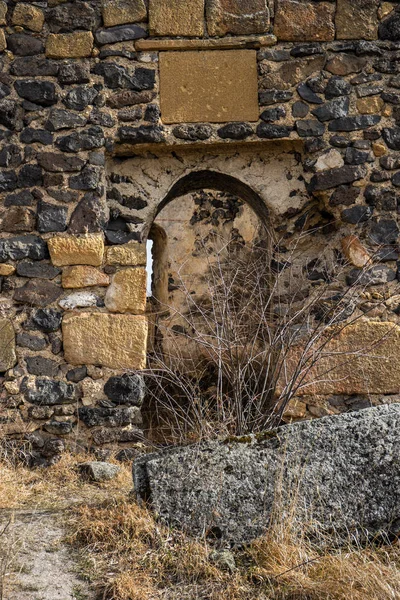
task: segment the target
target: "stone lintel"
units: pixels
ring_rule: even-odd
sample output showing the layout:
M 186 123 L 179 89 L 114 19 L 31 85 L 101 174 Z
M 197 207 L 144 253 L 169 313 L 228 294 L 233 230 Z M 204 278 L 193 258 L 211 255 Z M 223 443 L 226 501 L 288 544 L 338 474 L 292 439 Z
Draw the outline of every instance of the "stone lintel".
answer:
M 135 41 L 135 47 L 136 51 L 169 51 L 174 50 L 178 51 L 195 50 L 251 49 L 257 49 L 263 47 L 274 46 L 277 42 L 277 38 L 271 34 L 266 35 L 240 36 L 218 39 L 146 39 Z

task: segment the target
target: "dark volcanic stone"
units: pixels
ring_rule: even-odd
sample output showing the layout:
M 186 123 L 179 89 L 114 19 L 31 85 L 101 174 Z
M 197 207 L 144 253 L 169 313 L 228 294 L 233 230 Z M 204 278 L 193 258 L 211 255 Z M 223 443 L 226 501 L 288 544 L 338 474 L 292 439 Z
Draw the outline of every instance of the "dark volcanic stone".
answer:
M 15 290 L 13 297 L 16 302 L 34 306 L 45 307 L 58 299 L 62 293 L 62 289 L 49 281 L 43 280 L 31 280 L 21 287 Z
M 372 215 L 372 211 L 371 207 L 367 206 L 358 205 L 353 207 L 343 210 L 341 214 L 341 218 L 344 222 L 353 224 L 357 224 L 368 220 Z
M 120 427 L 138 423 L 140 412 L 137 407 L 121 408 L 92 408 L 84 407 L 78 409 L 79 419 L 89 428 L 105 425 L 109 427 Z
M 344 117 L 348 115 L 349 109 L 350 101 L 348 97 L 341 97 L 333 100 L 313 110 L 312 114 L 316 116 L 319 120 L 323 122 Z
M 397 223 L 392 219 L 381 219 L 381 220 L 373 222 L 370 229 L 370 239 L 374 244 L 383 245 L 390 245 L 396 243 L 398 239 L 399 233 L 399 229 Z
M 115 428 L 111 429 L 102 427 L 100 429 L 93 431 L 92 436 L 93 442 L 98 445 L 113 443 L 132 443 L 143 442 L 144 438 L 143 432 L 139 429 L 130 427 L 129 429 L 123 428 Z
M 261 106 L 265 106 L 274 104 L 287 102 L 291 100 L 294 94 L 290 91 L 280 90 L 269 90 L 267 91 L 263 91 L 259 92 L 259 102 Z
M 253 134 L 252 127 L 247 123 L 240 122 L 236 122 L 225 125 L 218 130 L 218 135 L 223 139 L 229 139 L 242 140 L 248 137 Z
M 117 93 L 108 98 L 107 103 L 111 108 L 119 108 L 141 104 L 145 104 L 152 101 L 154 97 L 154 93 L 150 91 L 137 92 L 132 90 L 124 90 Z
M 361 166 L 345 166 L 336 168 L 315 174 L 312 178 L 309 187 L 310 192 L 317 191 L 322 191 L 345 184 L 351 183 L 363 178 L 366 173 L 365 167 Z
M 57 331 L 61 327 L 62 317 L 62 313 L 54 309 L 40 309 L 33 312 L 32 317 L 31 316 L 34 327 L 45 333 L 49 333 Z
M 297 88 L 297 92 L 298 92 L 301 98 L 307 102 L 315 104 L 321 104 L 323 103 L 323 99 L 319 96 L 305 83 L 301 83 Z
M 148 35 L 147 31 L 139 25 L 133 24 L 128 24 L 109 28 L 96 31 L 95 36 L 96 41 L 99 45 L 112 44 L 119 42 L 146 38 Z
M 293 117 L 298 118 L 304 118 L 309 112 L 309 106 L 303 102 L 299 101 L 298 101 L 293 104 L 292 109 L 292 113 Z
M 335 97 L 343 96 L 351 94 L 351 85 L 346 80 L 341 77 L 337 77 L 333 76 L 329 81 L 325 89 L 325 95 L 327 99 L 331 99 Z
M 0 82 L 0 100 L 10 95 L 11 91 L 11 88 L 7 85 L 3 83 Z
M 57 232 L 65 231 L 67 227 L 68 215 L 68 208 L 55 205 L 49 203 L 42 200 L 38 203 L 37 218 L 37 228 L 40 233 Z
M 14 144 L 11 144 L 4 147 L 0 152 L 0 167 L 18 167 L 21 163 L 23 159 L 21 149 L 20 147 Z
M 393 175 L 392 180 L 392 184 L 396 187 L 400 187 L 400 171 Z
M 23 111 L 14 100 L 4 99 L 0 101 L 0 124 L 9 129 L 13 130 L 22 128 L 22 117 Z
M 13 171 L 0 171 L 0 192 L 4 192 L 11 191 L 15 190 L 17 186 L 17 174 Z
M 141 238 L 139 233 L 129 233 L 126 231 L 117 231 L 108 229 L 105 231 L 105 235 L 108 242 L 113 245 L 120 245 L 128 243 L 130 241 L 137 241 Z
M 57 154 L 53 152 L 43 152 L 38 157 L 38 161 L 41 167 L 47 171 L 58 173 L 67 172 L 73 172 L 81 170 L 85 163 L 85 161 L 78 157 L 74 156 L 66 156 L 62 154 Z
M 76 131 L 69 135 L 57 139 L 56 144 L 58 148 L 65 152 L 80 152 L 84 150 L 90 150 L 104 146 L 105 140 L 102 128 L 98 126 L 93 126 L 81 132 Z
M 345 164 L 357 165 L 364 164 L 367 162 L 374 162 L 374 158 L 370 152 L 358 150 L 359 149 L 352 147 L 354 148 L 347 148 L 345 155 Z
M 95 88 L 86 86 L 79 86 L 70 91 L 63 101 L 67 108 L 74 110 L 81 111 L 85 110 L 87 106 L 92 104 L 98 95 L 98 92 Z
M 388 17 L 381 22 L 379 26 L 378 34 L 380 40 L 399 41 L 400 39 L 400 13 L 398 9 L 391 12 Z
M 296 58 L 310 56 L 323 54 L 324 51 L 319 43 L 305 43 L 307 44 L 302 44 L 293 48 L 290 52 L 291 56 L 296 57 Z
M 29 232 L 35 229 L 35 213 L 31 209 L 24 207 L 11 207 L 6 211 L 2 217 L 1 227 L 3 231 L 10 232 L 20 232 L 25 231 Z
M 329 124 L 329 131 L 354 131 L 359 130 L 366 129 L 377 124 L 381 121 L 381 115 L 361 115 L 359 116 L 349 117 L 345 117 L 337 119 Z
M 160 121 L 161 117 L 161 112 L 159 106 L 155 104 L 152 104 L 148 105 L 145 111 L 144 120 L 148 122 L 154 123 L 158 123 Z
M 35 198 L 29 190 L 23 190 L 23 191 L 8 195 L 5 199 L 4 204 L 5 207 L 12 206 L 32 206 L 35 202 Z
M 46 128 L 51 131 L 56 131 L 64 129 L 70 129 L 85 126 L 87 122 L 86 118 L 80 115 L 70 112 L 66 110 L 58 109 L 53 109 L 50 113 L 48 120 L 46 124 Z
M 400 168 L 400 158 L 396 156 L 384 156 L 380 158 L 380 166 L 385 169 L 390 170 L 395 170 Z
M 121 65 L 114 63 L 101 63 L 95 66 L 94 72 L 104 77 L 104 82 L 106 86 L 112 89 L 129 89 L 137 91 L 151 90 L 154 89 L 155 83 L 155 70 L 142 67 L 139 67 L 132 73 Z
M 277 125 L 264 123 L 260 123 L 257 127 L 256 133 L 258 137 L 268 139 L 272 139 L 289 137 L 292 130 L 292 128 L 287 126 L 281 125 Z
M 43 176 L 41 167 L 37 165 L 24 165 L 19 172 L 18 177 L 18 187 L 23 188 L 38 186 L 41 187 L 43 184 Z
M 35 56 L 43 53 L 44 49 L 43 44 L 41 40 L 32 36 L 25 34 L 13 34 L 7 37 L 7 44 L 8 48 L 14 55 L 21 56 Z
M 87 367 L 85 366 L 81 366 L 83 367 L 78 367 L 67 372 L 66 376 L 67 380 L 72 382 L 74 383 L 78 383 L 87 377 Z
M 317 120 L 308 119 L 310 120 L 302 120 L 296 122 L 296 128 L 298 133 L 300 137 L 314 137 L 314 136 L 318 137 L 323 135 L 325 131 L 325 126 Z
M 52 406 L 60 404 L 72 404 L 75 400 L 75 392 L 73 384 L 67 384 L 61 381 L 52 380 L 41 378 L 37 378 L 35 384 L 35 389 L 30 389 L 25 392 L 25 397 L 28 402 L 37 405 Z
M 72 61 L 67 63 L 60 65 L 58 79 L 61 85 L 66 85 L 77 84 L 90 82 L 90 65 L 88 61 L 78 62 L 74 62 Z
M 163 127 L 150 125 L 148 126 L 143 125 L 138 127 L 132 127 L 126 126 L 119 128 L 118 133 L 119 141 L 122 143 L 132 144 L 151 143 L 161 143 L 165 141 L 164 131 Z
M 67 435 L 73 432 L 73 424 L 70 422 L 51 421 L 48 423 L 46 423 L 44 427 L 45 431 L 53 435 Z
M 92 167 L 86 167 L 77 175 L 69 178 L 69 185 L 71 189 L 76 190 L 96 190 L 100 182 L 100 174 L 98 168 Z
M 17 266 L 17 274 L 22 277 L 34 278 L 53 279 L 61 273 L 61 270 L 53 266 L 52 264 L 43 262 L 39 262 L 21 261 Z
M 46 242 L 39 237 L 34 235 L 27 235 L 25 236 L 19 236 L 0 240 L 0 262 L 4 262 L 8 260 L 21 260 L 27 258 L 33 260 L 42 260 L 46 258 L 48 254 Z
M 347 284 L 350 286 L 355 285 L 368 286 L 384 284 L 393 281 L 396 277 L 396 272 L 385 265 L 377 265 L 365 270 L 361 269 L 352 269 L 346 278 Z
M 53 143 L 53 138 L 52 134 L 48 131 L 41 129 L 28 128 L 24 129 L 20 136 L 20 141 L 26 144 L 36 143 L 40 143 L 44 145 L 49 145 Z
M 45 349 L 47 345 L 46 339 L 40 337 L 32 336 L 26 333 L 18 333 L 16 340 L 18 346 L 22 347 L 27 348 L 33 351 L 40 351 Z
M 35 104 L 42 106 L 50 106 L 56 103 L 58 99 L 55 86 L 52 82 L 35 80 L 17 80 L 14 85 L 15 88 L 19 96 Z
M 96 14 L 92 7 L 87 2 L 78 2 L 62 4 L 51 9 L 47 12 L 46 21 L 52 33 L 67 32 L 72 32 L 77 29 L 92 30 L 95 28 L 97 23 Z
M 33 57 L 18 58 L 13 61 L 10 66 L 10 73 L 18 77 L 30 77 L 53 76 L 57 75 L 59 67 L 57 62 L 48 59 L 40 58 L 36 56 L 31 56 Z
M 111 114 L 107 113 L 108 112 L 103 112 L 97 109 L 93 109 L 90 114 L 89 119 L 89 123 L 100 126 L 109 128 L 113 127 L 116 123 Z
M 382 131 L 382 135 L 385 142 L 388 147 L 394 150 L 400 150 L 400 127 L 394 127 L 392 128 L 384 128 Z
M 360 194 L 360 189 L 356 187 L 349 185 L 341 185 L 335 190 L 330 199 L 330 206 L 347 205 L 353 205 Z
M 194 124 L 192 125 L 179 125 L 174 128 L 172 132 L 176 138 L 185 140 L 190 141 L 201 141 L 209 139 L 211 136 L 213 131 L 211 126 L 204 124 Z M 117 117 L 121 120 L 125 120 L 126 119 L 121 119 L 120 112 Z
M 58 373 L 59 367 L 58 363 L 50 359 L 40 356 L 30 356 L 25 358 L 28 372 L 33 375 L 40 376 L 56 377 Z
M 122 376 L 111 377 L 104 386 L 104 391 L 109 399 L 118 404 L 126 404 L 132 406 L 136 406 L 140 407 L 143 403 L 145 391 L 145 387 L 143 379 L 141 376 L 134 374 L 125 374 Z
M 263 111 L 260 117 L 263 121 L 268 122 L 274 122 L 286 116 L 286 110 L 284 106 L 276 106 L 278 107 L 271 108 Z
M 108 220 L 108 216 L 106 208 L 103 202 L 96 196 L 91 193 L 87 193 L 79 203 L 72 214 L 68 231 L 73 234 L 89 232 L 89 233 L 102 231 L 105 227 Z

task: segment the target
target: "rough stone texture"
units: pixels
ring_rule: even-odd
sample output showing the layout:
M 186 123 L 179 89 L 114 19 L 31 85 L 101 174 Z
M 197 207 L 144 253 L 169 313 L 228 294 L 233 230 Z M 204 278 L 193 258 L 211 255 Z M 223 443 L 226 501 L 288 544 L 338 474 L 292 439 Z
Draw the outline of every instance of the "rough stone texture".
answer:
M 49 250 L 52 261 L 55 266 L 84 265 L 99 266 L 102 264 L 104 252 L 104 237 L 100 234 L 87 234 L 89 235 L 78 237 L 73 236 L 59 237 L 54 237 L 48 241 Z
M 113 377 L 109 379 L 104 387 L 104 392 L 110 400 L 118 404 L 123 404 L 140 407 L 143 402 L 145 394 L 145 385 L 142 377 L 136 374 L 124 374 L 126 375 Z
M 50 34 L 48 37 L 46 47 L 46 56 L 49 58 L 59 59 L 70 58 L 85 58 L 91 56 L 93 48 L 93 36 L 91 32 L 75 32 L 77 33 L 55 34 Z
M 335 4 L 328 2 L 312 2 L 292 0 L 278 0 L 276 6 L 274 33 L 279 40 L 300 42 L 309 41 L 330 41 L 334 39 L 335 35 L 334 17 L 335 13 Z
M 44 22 L 44 15 L 42 10 L 34 6 L 31 6 L 28 4 L 19 3 L 15 8 L 12 19 L 12 24 L 14 25 L 21 26 L 25 28 L 35 32 L 39 32 L 42 30 Z
M 362 320 L 345 327 L 336 334 L 332 333 L 324 351 L 325 356 L 318 357 L 316 364 L 305 376 L 301 389 L 297 392 L 298 396 L 310 395 L 343 394 L 351 395 L 364 393 L 366 389 L 370 394 L 396 394 L 400 388 L 400 375 L 397 365 L 397 357 L 400 350 L 400 327 L 393 323 Z M 302 350 L 300 346 L 292 348 L 288 356 L 286 373 L 282 377 L 278 388 L 283 389 Z
M 131 266 L 139 266 L 146 265 L 147 260 L 146 249 L 146 245 L 135 242 L 129 242 L 131 243 L 107 248 L 106 253 L 106 264 L 110 265 Z
M 268 31 L 269 25 L 269 11 L 266 0 L 246 0 L 239 2 L 236 0 L 208 0 L 206 5 L 207 9 L 207 25 L 209 36 L 223 36 L 227 34 L 241 35 L 260 34 Z
M 0 373 L 4 372 L 13 367 L 17 363 L 15 332 L 12 323 L 9 319 L 1 317 L 0 320 Z
M 378 38 L 378 22 L 377 13 L 379 5 L 379 0 L 363 0 L 359 1 L 345 0 L 337 0 L 337 8 L 335 20 L 336 28 L 336 35 L 337 39 L 358 39 L 373 40 Z
M 94 482 L 103 482 L 108 481 L 113 479 L 117 476 L 121 469 L 116 465 L 104 462 L 88 462 L 86 463 L 82 463 L 78 465 L 78 468 L 84 478 Z
M 111 27 L 124 24 L 145 21 L 147 17 L 147 11 L 144 0 L 103 0 L 102 13 L 105 27 Z
M 147 298 L 146 292 L 147 276 L 146 270 L 141 268 L 127 268 L 117 272 L 113 277 L 111 284 L 107 291 L 105 299 L 105 306 L 110 312 L 125 313 L 129 312 L 135 314 L 141 313 L 145 311 Z
M 186 0 L 150 0 L 149 5 L 149 14 L 150 34 L 157 36 L 195 36 L 202 37 L 204 33 L 204 0 L 192 0 L 189 6 Z
M 342 239 L 341 243 L 343 252 L 345 256 L 355 267 L 359 268 L 363 268 L 370 264 L 372 260 L 370 255 L 357 237 L 353 235 L 351 235 Z
M 62 324 L 65 357 L 66 361 L 72 365 L 92 364 L 99 365 L 119 370 L 124 369 L 144 369 L 146 364 L 147 322 L 146 317 L 129 315 L 112 315 L 101 313 L 80 313 L 65 316 Z
M 162 53 L 160 57 L 160 83 L 162 119 L 164 123 L 203 122 L 256 121 L 258 117 L 256 52 L 245 50 L 226 53 L 219 51 L 206 52 Z
M 107 287 L 110 282 L 109 276 L 94 267 L 83 265 L 74 266 L 63 268 L 62 281 L 62 286 L 66 289 L 74 289 L 98 286 Z
M 61 288 L 51 282 L 43 280 L 29 280 L 26 284 L 16 290 L 13 296 L 15 302 L 34 306 L 45 307 L 55 302 L 61 294 L 62 292 Z
M 294 517 L 300 527 L 309 531 L 333 529 L 347 537 L 349 532 L 357 537 L 370 533 L 398 531 L 400 514 L 400 477 L 398 467 L 400 456 L 400 405 L 394 404 L 353 413 L 285 426 L 258 436 L 214 442 L 147 455 L 136 460 L 133 469 L 136 492 L 141 499 L 150 498 L 151 505 L 162 521 L 184 529 L 198 536 L 217 535 L 223 539 L 239 543 L 251 541 L 266 532 L 273 508 L 281 515 L 294 511 Z

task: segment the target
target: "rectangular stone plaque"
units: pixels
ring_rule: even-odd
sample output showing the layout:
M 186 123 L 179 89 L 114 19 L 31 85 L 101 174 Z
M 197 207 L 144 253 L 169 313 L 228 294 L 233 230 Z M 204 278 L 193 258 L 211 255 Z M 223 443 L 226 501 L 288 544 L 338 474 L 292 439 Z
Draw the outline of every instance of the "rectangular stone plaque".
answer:
M 236 121 L 257 121 L 259 116 L 256 51 L 251 50 L 209 51 L 165 52 L 160 53 L 160 89 L 162 121 L 167 124 L 174 123 L 194 123 L 199 122 L 222 123 Z

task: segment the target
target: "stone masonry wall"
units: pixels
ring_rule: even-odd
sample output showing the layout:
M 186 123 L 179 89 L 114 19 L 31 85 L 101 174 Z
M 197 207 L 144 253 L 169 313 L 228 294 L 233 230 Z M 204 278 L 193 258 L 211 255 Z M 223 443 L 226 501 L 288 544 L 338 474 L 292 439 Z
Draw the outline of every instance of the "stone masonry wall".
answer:
M 375 0 L 302 1 L 290 0 L 155 0 L 25 1 L 0 0 L 0 226 L 1 328 L 0 343 L 1 401 L 0 434 L 10 436 L 29 434 L 38 453 L 50 457 L 61 449 L 58 435 L 68 444 L 91 445 L 128 444 L 140 438 L 140 406 L 144 396 L 141 378 L 128 372 L 145 367 L 146 345 L 144 242 L 162 199 L 140 193 L 158 186 L 147 167 L 162 157 L 167 190 L 177 183 L 167 161 L 197 169 L 192 157 L 201 150 L 204 169 L 209 156 L 218 171 L 224 172 L 224 153 L 248 153 L 285 148 L 290 160 L 296 162 L 296 180 L 302 192 L 282 199 L 285 212 L 269 201 L 268 186 L 262 186 L 262 174 L 252 178 L 260 183 L 259 196 L 269 210 L 270 225 L 282 236 L 300 231 L 309 220 L 325 227 L 319 235 L 332 239 L 349 262 L 347 286 L 370 260 L 373 264 L 366 272 L 358 310 L 367 310 L 372 320 L 398 323 L 400 298 L 397 294 L 398 214 L 400 170 L 400 4 Z M 136 175 L 120 174 L 126 159 L 138 165 Z M 256 161 L 248 159 L 248 177 L 243 170 L 237 177 L 250 180 Z M 378 394 L 400 391 L 380 385 Z M 351 397 L 360 392 L 357 386 L 344 391 Z M 135 193 L 125 190 L 130 181 Z M 293 179 L 290 169 L 282 176 Z M 317 278 L 318 261 L 312 275 Z

